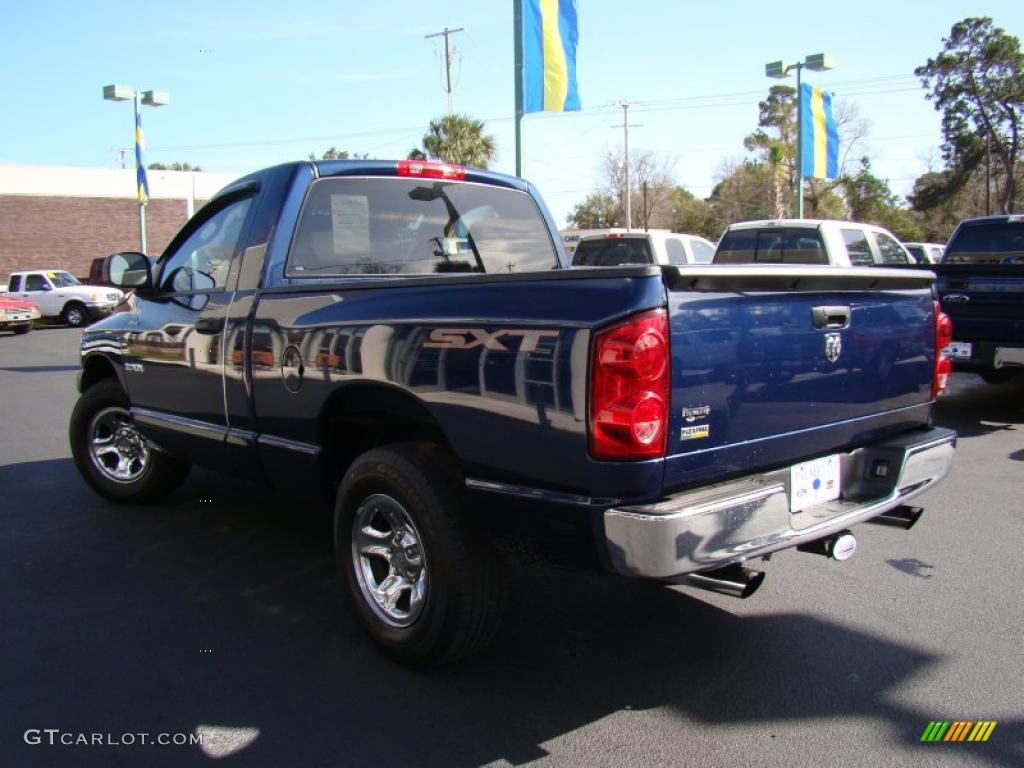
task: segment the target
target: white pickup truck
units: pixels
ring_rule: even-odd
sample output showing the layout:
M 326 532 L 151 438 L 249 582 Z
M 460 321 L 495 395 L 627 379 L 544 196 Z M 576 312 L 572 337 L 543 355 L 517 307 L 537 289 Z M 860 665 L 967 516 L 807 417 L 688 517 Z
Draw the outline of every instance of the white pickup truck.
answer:
M 886 229 L 871 224 L 838 220 L 781 219 L 740 222 L 729 225 L 721 237 L 713 258 L 713 264 L 814 264 L 853 267 L 865 266 L 904 267 L 916 262 L 893 234 Z
M 123 300 L 123 294 L 120 289 L 85 285 L 68 272 L 60 270 L 36 270 L 15 272 L 10 275 L 5 295 L 11 298 L 31 299 L 36 303 L 43 318 L 60 320 L 73 327 L 79 327 L 99 318 L 111 314 Z

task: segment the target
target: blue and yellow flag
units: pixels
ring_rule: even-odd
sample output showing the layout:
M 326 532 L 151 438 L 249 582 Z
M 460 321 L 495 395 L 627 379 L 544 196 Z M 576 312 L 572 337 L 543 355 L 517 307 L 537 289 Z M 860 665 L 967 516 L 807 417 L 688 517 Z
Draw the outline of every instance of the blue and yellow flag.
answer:
M 526 114 L 541 111 L 573 111 L 581 108 L 576 79 L 576 52 L 578 41 L 577 5 L 575 0 L 523 0 L 522 29 L 523 53 L 523 97 L 522 112 Z
M 839 165 L 838 161 L 839 147 L 838 134 L 832 107 L 832 94 L 820 88 L 804 83 L 802 87 L 802 154 L 802 173 L 805 178 L 837 178 L 839 174 Z
M 144 147 L 143 131 L 141 124 L 141 115 L 136 111 L 135 142 L 135 153 L 137 176 L 137 195 L 138 203 L 142 205 L 146 204 L 149 198 L 148 180 L 142 154 Z

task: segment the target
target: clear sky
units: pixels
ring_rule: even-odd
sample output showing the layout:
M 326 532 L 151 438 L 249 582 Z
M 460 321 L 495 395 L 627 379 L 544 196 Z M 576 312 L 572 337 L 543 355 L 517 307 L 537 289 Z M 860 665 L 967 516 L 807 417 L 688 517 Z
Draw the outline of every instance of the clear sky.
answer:
M 0 163 L 119 167 L 119 147 L 132 146 L 131 103 L 102 101 L 102 85 L 116 83 L 171 92 L 170 106 L 142 109 L 148 162 L 188 161 L 206 170 L 242 173 L 334 147 L 382 158 L 404 157 L 421 139 L 429 120 L 446 112 L 441 39 L 423 37 L 446 27 L 466 29 L 454 36 L 455 109 L 483 120 L 499 146 L 495 171 L 514 172 L 512 0 L 452 0 L 441 4 L 388 0 L 375 3 L 319 0 L 134 2 L 33 0 L 6 5 L 0 27 L 0 95 Z M 583 111 L 526 117 L 524 176 L 537 184 L 560 224 L 572 206 L 601 183 L 603 156 L 622 147 L 622 100 L 630 101 L 630 148 L 653 151 L 673 162 L 675 179 L 701 198 L 709 194 L 725 159 L 744 157 L 742 138 L 756 127 L 757 104 L 773 82 L 763 76 L 765 62 L 828 51 L 838 64 L 832 72 L 808 74 L 807 80 L 834 91 L 837 99 L 853 102 L 870 127 L 861 150 L 898 194 L 906 194 L 919 173 L 941 167 L 939 119 L 912 70 L 939 52 L 952 24 L 969 15 L 990 15 L 997 25 L 1024 41 L 1024 3 L 1018 0 L 961 1 L 904 2 L 872 0 L 824 4 L 670 0 L 579 0 L 580 38 L 577 66 Z

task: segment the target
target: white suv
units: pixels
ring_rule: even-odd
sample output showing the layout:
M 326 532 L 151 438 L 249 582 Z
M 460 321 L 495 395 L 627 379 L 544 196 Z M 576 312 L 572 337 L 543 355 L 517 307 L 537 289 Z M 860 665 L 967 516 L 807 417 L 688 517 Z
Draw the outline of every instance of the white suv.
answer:
M 890 232 L 876 225 L 838 220 L 782 219 L 735 223 L 726 228 L 715 252 L 713 264 L 824 264 L 842 266 L 899 266 L 915 263 L 906 250 Z
M 9 279 L 7 297 L 33 299 L 44 318 L 58 318 L 72 327 L 78 327 L 113 312 L 123 299 L 123 294 L 118 288 L 84 285 L 68 272 L 59 270 L 38 270 L 12 273 Z

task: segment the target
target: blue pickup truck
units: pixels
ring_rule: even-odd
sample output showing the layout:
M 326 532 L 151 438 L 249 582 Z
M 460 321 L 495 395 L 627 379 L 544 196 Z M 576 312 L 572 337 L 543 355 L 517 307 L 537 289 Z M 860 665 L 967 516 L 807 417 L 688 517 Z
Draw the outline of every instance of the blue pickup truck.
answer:
M 960 222 L 951 237 L 940 264 L 926 267 L 938 274 L 937 288 L 942 308 L 953 322 L 954 336 L 948 350 L 954 369 L 977 373 L 993 384 L 1024 374 L 1024 214 L 971 218 Z
M 290 509 L 330 500 L 339 565 L 363 626 L 386 652 L 405 664 L 427 667 L 473 653 L 494 636 L 501 615 L 503 557 L 526 553 L 630 576 L 692 584 L 744 597 L 755 591 L 765 574 L 749 564 L 792 546 L 845 560 L 857 545 L 849 527 L 868 520 L 909 528 L 921 512 L 907 503 L 945 477 L 954 455 L 956 434 L 932 425 L 933 403 L 948 374 L 949 325 L 933 296 L 933 274 L 901 270 L 804 266 L 636 266 L 570 269 L 551 218 L 534 188 L 519 178 L 427 161 L 294 162 L 254 173 L 223 190 L 190 221 L 155 262 L 136 252 L 109 259 L 110 283 L 134 291 L 133 307 L 83 332 L 79 399 L 70 418 L 70 447 L 84 481 L 117 503 L 160 500 L 181 483 L 194 463 L 267 484 Z

